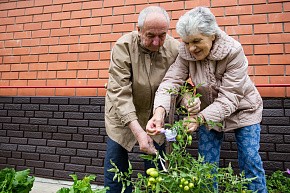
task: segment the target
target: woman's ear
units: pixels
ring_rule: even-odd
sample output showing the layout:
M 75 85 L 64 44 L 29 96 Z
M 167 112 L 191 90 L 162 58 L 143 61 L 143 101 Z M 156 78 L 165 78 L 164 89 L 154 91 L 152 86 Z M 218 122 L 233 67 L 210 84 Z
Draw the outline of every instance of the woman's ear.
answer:
M 214 41 L 216 37 L 215 35 L 211 35 L 211 40 Z

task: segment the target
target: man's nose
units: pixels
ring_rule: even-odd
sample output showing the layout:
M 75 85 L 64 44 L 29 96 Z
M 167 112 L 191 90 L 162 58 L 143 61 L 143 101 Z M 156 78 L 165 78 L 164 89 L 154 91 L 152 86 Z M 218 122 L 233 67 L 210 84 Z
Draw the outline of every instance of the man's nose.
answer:
M 160 44 L 160 40 L 159 37 L 154 37 L 153 40 L 152 44 L 155 46 L 158 46 Z

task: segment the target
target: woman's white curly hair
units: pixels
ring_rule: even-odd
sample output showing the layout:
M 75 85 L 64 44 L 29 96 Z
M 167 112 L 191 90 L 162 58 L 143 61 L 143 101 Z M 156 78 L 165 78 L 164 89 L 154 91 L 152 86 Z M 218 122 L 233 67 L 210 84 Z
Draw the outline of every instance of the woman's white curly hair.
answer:
M 182 16 L 179 19 L 176 25 L 176 30 L 180 37 L 184 38 L 190 35 L 198 34 L 199 33 L 203 34 L 207 36 L 213 35 L 217 35 L 220 33 L 220 29 L 216 21 L 215 17 L 212 13 L 209 8 L 203 7 L 197 7 L 187 12 Z

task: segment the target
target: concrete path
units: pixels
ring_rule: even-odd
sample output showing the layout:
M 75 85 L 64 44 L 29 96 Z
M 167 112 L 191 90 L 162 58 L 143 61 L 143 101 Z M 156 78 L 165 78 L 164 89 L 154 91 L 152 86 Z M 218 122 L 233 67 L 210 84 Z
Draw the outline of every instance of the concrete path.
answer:
M 32 190 L 31 189 L 30 193 L 55 193 L 60 189 L 63 187 L 70 188 L 73 183 L 72 181 L 68 181 L 58 180 L 49 179 L 37 177 L 35 177 L 35 179 Z M 93 190 L 95 190 L 97 188 L 101 188 L 100 186 L 92 185 L 91 185 Z

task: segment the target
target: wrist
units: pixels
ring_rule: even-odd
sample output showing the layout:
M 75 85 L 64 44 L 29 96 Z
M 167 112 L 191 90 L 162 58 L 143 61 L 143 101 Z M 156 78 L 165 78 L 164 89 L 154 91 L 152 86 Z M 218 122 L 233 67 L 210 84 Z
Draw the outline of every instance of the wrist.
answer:
M 206 121 L 204 117 L 200 112 L 198 115 L 197 113 L 197 118 L 199 125 L 199 126 L 207 124 L 206 123 Z
M 162 106 L 160 106 L 156 108 L 154 112 L 154 116 L 159 116 L 157 117 L 164 118 L 165 117 L 166 111 Z

